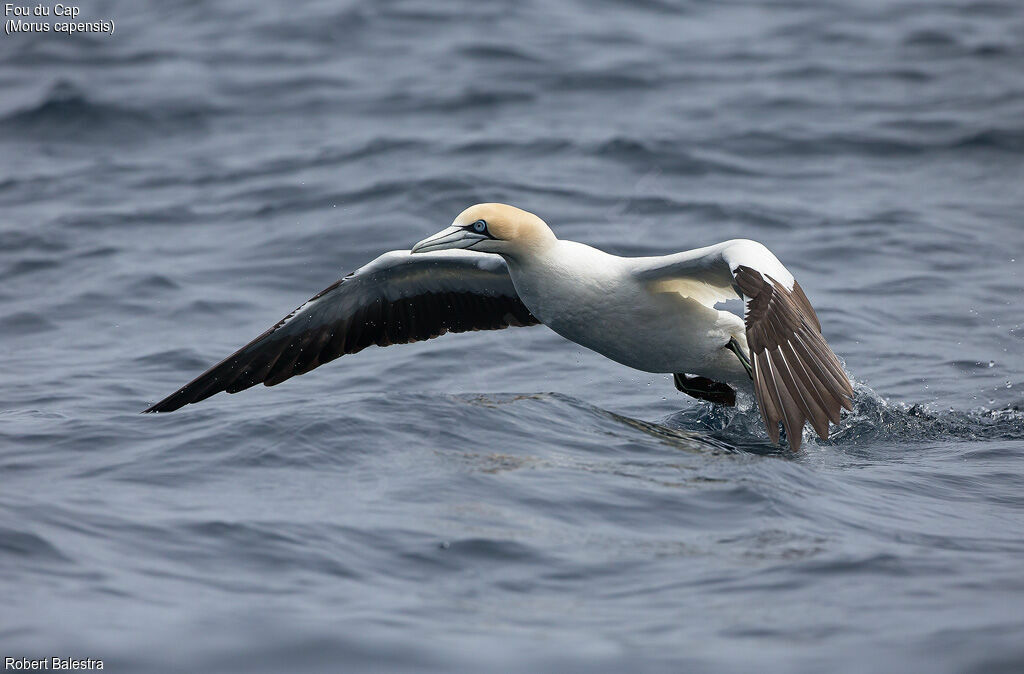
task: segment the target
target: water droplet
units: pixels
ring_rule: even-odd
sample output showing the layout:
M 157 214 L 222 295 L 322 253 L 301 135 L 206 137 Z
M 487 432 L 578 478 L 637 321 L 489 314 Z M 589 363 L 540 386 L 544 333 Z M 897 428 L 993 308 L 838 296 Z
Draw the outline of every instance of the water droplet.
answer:
M 1007 389 L 1011 389 L 1012 387 L 1012 383 L 1009 381 L 1007 381 L 1005 385 L 1006 390 Z
M 994 360 L 990 360 L 988 363 L 988 368 L 993 368 L 995 365 L 996 364 Z

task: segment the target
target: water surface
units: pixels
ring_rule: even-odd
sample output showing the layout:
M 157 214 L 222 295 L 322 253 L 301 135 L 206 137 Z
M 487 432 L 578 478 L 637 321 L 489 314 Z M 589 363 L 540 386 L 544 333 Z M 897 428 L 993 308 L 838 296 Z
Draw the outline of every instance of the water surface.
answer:
M 19 35 L 0 40 L 0 586 L 2 655 L 100 657 L 116 671 L 752 671 L 1018 671 L 1024 667 L 1024 458 L 1022 282 L 1024 190 L 1024 5 L 1009 0 L 926 2 L 404 2 L 85 2 L 81 19 L 115 19 L 114 36 Z M 630 371 L 538 328 L 455 335 L 415 345 L 367 350 L 276 387 L 217 397 L 170 415 L 138 414 L 348 271 L 443 228 L 468 203 L 512 202 L 542 215 L 560 235 L 628 255 L 657 255 L 740 236 L 762 240 L 790 267 L 818 309 L 827 336 L 859 384 L 857 406 L 828 443 L 810 439 L 796 456 L 770 447 L 755 411 L 720 412 L 676 393 L 669 377 Z

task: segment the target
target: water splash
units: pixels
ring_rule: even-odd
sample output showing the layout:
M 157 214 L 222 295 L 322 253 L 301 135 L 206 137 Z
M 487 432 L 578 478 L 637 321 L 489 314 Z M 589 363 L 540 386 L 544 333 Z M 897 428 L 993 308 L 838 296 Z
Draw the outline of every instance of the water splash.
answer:
M 856 383 L 852 412 L 844 412 L 839 424 L 833 427 L 828 440 L 819 440 L 808 426 L 804 430 L 805 441 L 828 446 L 852 446 L 882 442 L 914 443 L 941 440 L 1024 440 L 1024 412 L 1016 404 L 1000 409 L 979 408 L 966 411 L 952 409 L 938 410 L 924 404 L 893 403 L 863 384 Z M 780 449 L 770 442 L 757 408 L 748 399 L 738 402 L 737 407 L 729 408 L 703 403 L 669 416 L 660 423 L 670 428 L 707 432 L 712 438 L 726 442 L 740 449 L 762 453 L 776 451 Z

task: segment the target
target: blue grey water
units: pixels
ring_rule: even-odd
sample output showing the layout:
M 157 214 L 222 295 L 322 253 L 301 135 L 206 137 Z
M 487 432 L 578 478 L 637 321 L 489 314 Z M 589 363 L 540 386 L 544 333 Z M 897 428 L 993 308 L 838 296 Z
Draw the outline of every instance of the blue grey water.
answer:
M 0 35 L 0 656 L 100 657 L 115 671 L 1021 671 L 1024 667 L 1024 412 L 1024 4 L 1016 1 L 696 0 L 234 2 L 82 2 L 80 20 L 115 20 L 115 34 Z M 772 448 L 753 409 L 723 412 L 676 393 L 668 376 L 632 372 L 539 328 L 471 333 L 347 356 L 305 376 L 157 416 L 138 413 L 244 343 L 323 287 L 386 250 L 404 248 L 447 225 L 465 205 L 492 200 L 511 202 L 540 214 L 562 235 L 626 255 L 654 255 L 744 236 L 765 242 L 791 268 L 819 310 L 826 335 L 858 383 L 856 407 L 828 442 L 809 439 L 798 455 Z

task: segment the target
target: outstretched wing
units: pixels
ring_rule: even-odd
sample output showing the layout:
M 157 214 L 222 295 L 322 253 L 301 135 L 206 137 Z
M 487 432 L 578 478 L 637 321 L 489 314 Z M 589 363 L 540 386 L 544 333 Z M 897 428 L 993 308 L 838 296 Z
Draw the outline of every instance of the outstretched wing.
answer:
M 145 412 L 169 412 L 221 392 L 235 393 L 261 383 L 271 386 L 311 370 L 342 355 L 354 353 L 374 344 L 381 346 L 425 340 L 451 332 L 500 329 L 512 326 L 527 326 L 539 323 L 518 297 L 504 261 L 497 256 L 458 250 L 411 254 L 407 251 L 390 251 L 322 291 L 257 338 Z
M 747 240 L 733 240 L 712 246 L 662 258 L 642 258 L 638 275 L 641 279 L 663 282 L 675 279 L 674 287 L 709 306 L 719 301 L 741 297 L 746 301 L 745 323 L 755 395 L 770 437 L 778 443 L 780 422 L 784 425 L 791 448 L 799 450 L 803 425 L 809 421 L 820 437 L 827 440 L 830 422 L 838 424 L 841 408 L 851 409 L 852 387 L 841 364 L 823 337 L 817 315 L 799 284 L 771 252 L 761 244 Z

